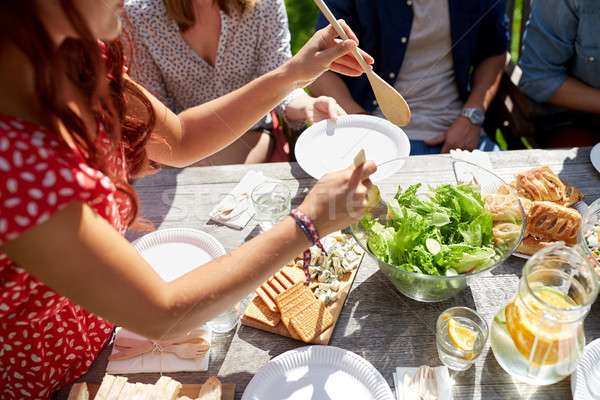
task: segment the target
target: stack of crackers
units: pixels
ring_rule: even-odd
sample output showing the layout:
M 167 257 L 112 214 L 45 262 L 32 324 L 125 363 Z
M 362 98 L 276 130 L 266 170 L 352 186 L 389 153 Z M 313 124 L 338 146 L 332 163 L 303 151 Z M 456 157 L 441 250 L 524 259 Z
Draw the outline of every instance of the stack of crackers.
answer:
M 303 270 L 303 257 L 298 257 L 291 261 L 255 290 L 256 294 L 244 312 L 242 323 L 260 329 L 312 343 L 326 344 L 328 337 L 327 329 L 333 325 L 341 310 L 345 296 L 364 254 L 354 239 L 341 232 L 335 232 L 320 240 L 328 254 L 323 253 L 316 245 L 309 248 L 311 252 L 311 260 L 308 268 L 311 279 L 308 286 L 304 286 L 307 278 Z M 342 299 L 341 303 L 337 302 L 338 297 Z
M 250 303 L 244 312 L 245 316 L 260 322 L 268 326 L 275 327 L 281 320 L 291 336 L 305 342 L 309 342 L 322 332 L 333 324 L 333 316 L 327 309 L 322 301 L 316 299 L 310 288 L 304 285 L 306 279 L 302 270 L 286 266 L 256 290 L 257 295 Z

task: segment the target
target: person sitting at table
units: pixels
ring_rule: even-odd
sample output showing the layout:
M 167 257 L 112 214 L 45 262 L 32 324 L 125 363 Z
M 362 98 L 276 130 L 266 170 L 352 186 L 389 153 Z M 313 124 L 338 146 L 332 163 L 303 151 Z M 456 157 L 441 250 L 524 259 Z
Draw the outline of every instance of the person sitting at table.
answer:
M 471 0 L 460 2 L 429 0 L 398 1 L 394 0 L 380 0 L 368 2 L 356 0 L 325 0 L 336 18 L 344 19 L 357 33 L 360 47 L 375 58 L 374 71 L 403 95 L 411 110 L 411 121 L 403 128 L 411 142 L 411 155 L 438 153 L 447 153 L 450 149 L 481 150 L 500 150 L 482 128 L 486 111 L 497 91 L 504 65 L 507 42 L 507 22 L 504 12 L 504 1 L 488 0 Z M 347 113 L 370 113 L 382 117 L 366 75 L 356 79 L 343 77 L 328 71 L 308 87 L 312 95 L 332 95 Z M 321 12 L 316 25 L 317 30 L 328 23 Z M 495 136 L 494 123 L 490 127 Z
M 159 96 L 171 110 L 177 113 L 196 105 L 204 103 L 234 90 L 263 74 L 283 64 L 291 57 L 290 38 L 286 8 L 283 0 L 126 0 L 125 5 L 126 13 L 131 23 L 123 26 L 135 43 L 139 65 L 132 65 L 129 72 L 132 77 Z M 273 116 L 281 116 L 293 132 L 300 130 L 307 124 L 345 114 L 332 98 L 323 96 L 317 98 L 309 97 L 303 89 L 296 89 L 245 134 L 223 150 L 201 161 L 201 165 L 256 163 L 271 161 L 287 161 L 282 148 L 289 145 L 282 131 L 274 128 Z
M 290 61 L 231 93 L 176 115 L 126 75 L 120 36 L 122 0 L 23 0 L 0 2 L 0 226 L 0 398 L 49 399 L 55 391 L 84 374 L 110 338 L 114 323 L 152 339 L 168 339 L 182 336 L 233 306 L 313 242 L 304 234 L 305 224 L 313 223 L 322 236 L 345 227 L 363 215 L 370 176 L 377 168 L 372 161 L 323 176 L 298 207 L 307 216 L 302 224 L 289 215 L 276 226 L 226 254 L 166 284 L 122 235 L 135 219 L 140 205 L 129 180 L 146 172 L 150 161 L 182 168 L 222 148 L 241 135 L 294 89 L 303 87 L 328 68 L 351 75 L 361 74 L 360 67 L 347 53 L 356 46 L 354 33 L 344 25 L 351 40 L 337 42 L 334 28 L 320 29 Z
M 600 31 L 598 27 L 598 15 L 600 11 L 600 4 L 595 0 L 546 0 L 542 1 L 532 0 L 531 5 L 531 12 L 523 39 L 522 52 L 519 64 L 522 71 L 519 87 L 527 96 L 545 106 L 546 116 L 535 119 L 536 135 L 535 139 L 540 147 L 557 147 L 592 146 L 600 141 L 600 46 Z

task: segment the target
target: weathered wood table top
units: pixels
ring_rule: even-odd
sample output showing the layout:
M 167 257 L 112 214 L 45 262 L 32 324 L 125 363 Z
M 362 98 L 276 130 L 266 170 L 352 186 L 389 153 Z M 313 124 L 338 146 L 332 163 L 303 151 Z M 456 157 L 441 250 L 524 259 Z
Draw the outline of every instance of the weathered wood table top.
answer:
M 441 365 L 436 348 L 435 331 L 436 319 L 444 309 L 454 306 L 466 306 L 477 309 L 490 323 L 498 310 L 514 295 L 525 260 L 514 256 L 492 271 L 478 279 L 456 297 L 437 303 L 418 302 L 401 295 L 378 269 L 376 262 L 367 255 L 362 262 L 329 344 L 351 351 L 365 358 L 380 372 L 394 392 L 393 373 L 398 366 L 415 367 L 425 364 L 433 366 Z M 139 180 L 135 184 L 141 200 L 141 215 L 151 221 L 157 229 L 180 227 L 196 228 L 214 235 L 229 251 L 259 233 L 254 219 L 242 230 L 236 230 L 209 221 L 208 213 L 237 183 L 248 170 L 260 171 L 267 176 L 285 181 L 293 189 L 292 207 L 298 206 L 315 181 L 295 163 L 275 163 L 270 164 L 168 169 Z M 235 399 L 239 399 L 253 376 L 273 358 L 287 351 L 307 345 L 305 343 L 238 324 L 235 330 L 227 334 L 213 334 L 210 364 L 207 372 L 172 373 L 168 375 L 184 383 L 201 383 L 214 374 L 224 383 L 234 383 L 236 387 Z M 547 164 L 565 182 L 578 188 L 585 196 L 588 204 L 600 197 L 600 175 L 590 163 L 590 147 L 554 150 L 522 150 L 488 153 L 496 174 L 508 182 L 513 179 L 513 173 L 530 167 Z M 567 399 L 572 397 L 569 378 L 553 385 L 536 387 L 516 382 L 497 364 L 488 341 L 482 355 L 472 368 L 455 376 L 454 399 Z M 112 346 L 107 345 L 88 373 L 78 381 L 100 384 Z M 596 302 L 584 323 L 587 343 L 600 337 L 600 304 Z M 154 383 L 160 374 L 136 374 L 130 375 L 130 381 Z M 67 399 L 69 386 L 56 394 L 55 399 Z M 133 240 L 141 236 L 143 232 L 129 231 L 126 238 Z M 250 295 L 243 301 L 242 310 L 250 299 Z

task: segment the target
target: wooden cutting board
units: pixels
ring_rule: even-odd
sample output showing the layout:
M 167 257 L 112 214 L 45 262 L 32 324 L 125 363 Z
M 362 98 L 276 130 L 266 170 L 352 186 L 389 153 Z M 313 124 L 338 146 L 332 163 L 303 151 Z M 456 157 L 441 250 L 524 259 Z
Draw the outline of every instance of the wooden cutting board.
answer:
M 308 343 L 320 345 L 326 345 L 328 344 L 350 289 L 362 262 L 365 254 L 363 252 L 357 268 L 350 272 L 345 273 L 343 278 L 340 281 L 339 296 L 337 300 L 329 304 L 327 308 L 333 317 L 333 324 L 314 338 L 314 339 Z M 269 326 L 263 323 L 248 317 L 246 315 L 242 315 L 241 320 L 242 324 L 248 326 L 284 336 L 293 338 L 281 320 L 278 325 L 274 327 Z
M 179 394 L 180 397 L 187 396 L 192 399 L 196 398 L 203 384 L 183 384 Z M 235 384 L 222 384 L 222 400 L 234 400 L 235 392 Z M 93 399 L 97 392 L 100 386 L 99 384 L 87 384 L 89 393 L 90 394 L 89 398 Z

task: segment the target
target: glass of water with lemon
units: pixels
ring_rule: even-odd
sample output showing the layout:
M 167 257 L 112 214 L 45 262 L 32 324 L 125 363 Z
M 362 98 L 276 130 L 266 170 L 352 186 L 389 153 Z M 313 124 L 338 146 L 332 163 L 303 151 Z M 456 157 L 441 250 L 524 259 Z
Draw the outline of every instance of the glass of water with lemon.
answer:
M 436 334 L 437 348 L 439 357 L 443 364 L 452 370 L 461 371 L 467 370 L 475 361 L 482 351 L 488 336 L 489 329 L 485 319 L 476 311 L 466 307 L 454 307 L 444 311 L 439 317 L 437 321 Z

